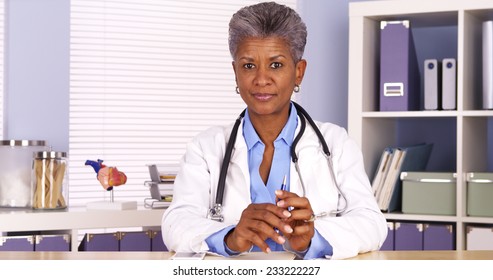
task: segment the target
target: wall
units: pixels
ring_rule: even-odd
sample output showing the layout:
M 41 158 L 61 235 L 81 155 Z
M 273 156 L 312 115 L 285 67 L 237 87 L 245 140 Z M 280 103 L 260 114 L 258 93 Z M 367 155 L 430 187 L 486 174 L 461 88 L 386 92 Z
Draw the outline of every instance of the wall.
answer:
M 64 0 L 6 0 L 7 17 L 6 30 L 7 35 L 6 58 L 6 102 L 7 106 L 6 119 L 6 139 L 47 140 L 54 150 L 61 151 L 68 151 L 69 82 L 69 47 L 70 1 Z
M 69 47 L 70 1 L 62 0 L 6 0 L 8 17 L 7 28 L 8 38 L 6 66 L 7 120 L 6 139 L 37 139 L 46 140 L 56 150 L 68 151 L 69 81 Z M 314 118 L 321 121 L 329 121 L 347 128 L 348 32 L 348 2 L 355 2 L 359 0 L 298 0 L 298 7 L 308 29 L 308 41 L 305 52 L 305 57 L 308 62 L 308 68 L 298 99 Z

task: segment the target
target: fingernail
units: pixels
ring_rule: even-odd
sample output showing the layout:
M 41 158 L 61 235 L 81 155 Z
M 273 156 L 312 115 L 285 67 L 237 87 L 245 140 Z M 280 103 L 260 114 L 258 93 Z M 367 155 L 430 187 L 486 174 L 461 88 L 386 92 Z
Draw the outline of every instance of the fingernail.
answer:
M 268 247 L 266 250 L 266 253 L 270 253 L 271 251 L 270 247 L 269 249 Z
M 279 236 L 278 239 L 279 242 L 283 244 L 285 243 L 285 238 L 281 236 Z
M 283 213 L 284 216 L 288 218 L 291 216 L 291 212 L 290 212 L 286 210 L 284 210 Z
M 289 225 L 285 225 L 284 228 L 285 231 L 289 233 L 292 233 L 293 231 L 293 230 Z
M 281 200 L 277 202 L 277 206 L 282 207 L 284 206 L 284 202 L 285 201 Z
M 275 194 L 277 195 L 281 195 L 282 193 L 282 191 L 280 190 L 275 190 Z

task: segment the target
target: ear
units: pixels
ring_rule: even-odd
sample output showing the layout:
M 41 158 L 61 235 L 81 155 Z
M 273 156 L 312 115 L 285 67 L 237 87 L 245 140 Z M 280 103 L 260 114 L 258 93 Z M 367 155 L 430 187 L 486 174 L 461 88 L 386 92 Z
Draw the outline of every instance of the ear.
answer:
M 296 73 L 296 83 L 297 85 L 301 85 L 305 72 L 307 65 L 307 61 L 304 59 L 302 59 L 297 62 L 295 67 Z

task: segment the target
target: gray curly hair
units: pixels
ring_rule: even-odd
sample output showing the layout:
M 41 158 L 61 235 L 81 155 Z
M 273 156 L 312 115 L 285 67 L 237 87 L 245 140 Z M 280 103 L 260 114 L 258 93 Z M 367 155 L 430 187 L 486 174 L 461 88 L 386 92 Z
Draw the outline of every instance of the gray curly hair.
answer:
M 278 4 L 274 2 L 265 2 L 241 8 L 233 15 L 229 24 L 229 50 L 234 60 L 238 45 L 244 38 L 252 38 L 281 37 L 290 46 L 291 54 L 296 64 L 303 56 L 304 50 L 306 44 L 307 32 L 306 26 L 298 14 L 292 9 L 284 5 Z

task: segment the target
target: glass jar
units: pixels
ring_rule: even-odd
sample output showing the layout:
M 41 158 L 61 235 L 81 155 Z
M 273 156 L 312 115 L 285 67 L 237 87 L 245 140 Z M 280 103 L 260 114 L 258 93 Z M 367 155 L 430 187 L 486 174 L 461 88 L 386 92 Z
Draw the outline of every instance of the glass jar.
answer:
M 66 177 L 67 171 L 67 158 L 65 152 L 45 151 L 34 152 L 32 168 L 31 185 L 32 183 L 32 207 L 35 209 L 62 209 L 67 207 L 68 189 Z
M 44 150 L 48 149 L 44 140 L 0 140 L 0 207 L 31 208 L 32 193 L 31 174 L 33 155 L 36 151 Z

